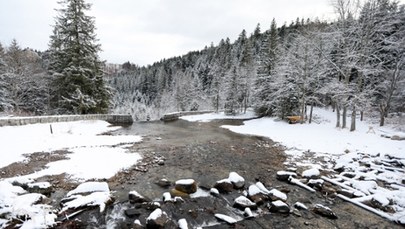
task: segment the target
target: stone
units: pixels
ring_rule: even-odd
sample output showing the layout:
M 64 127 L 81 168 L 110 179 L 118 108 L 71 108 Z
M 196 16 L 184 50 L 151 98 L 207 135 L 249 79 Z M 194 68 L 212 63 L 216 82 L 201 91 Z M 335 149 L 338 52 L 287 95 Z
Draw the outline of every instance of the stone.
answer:
M 219 192 L 218 189 L 214 188 L 211 188 L 210 190 L 210 194 L 214 196 L 219 196 Z
M 160 204 L 161 203 L 155 202 L 146 202 L 142 203 L 138 205 L 135 206 L 135 208 L 142 208 L 144 209 L 153 211 L 156 210 L 156 209 L 161 207 Z
M 181 229 L 188 229 L 188 225 L 186 219 L 183 218 L 178 220 L 178 226 L 179 224 L 178 228 Z
M 315 168 L 311 168 L 311 169 L 306 170 L 302 172 L 302 177 L 308 178 L 310 179 L 314 179 L 319 178 L 320 174 L 320 171 L 319 170 Z
M 133 208 L 129 208 L 130 209 L 126 209 L 124 212 L 127 217 L 132 218 L 136 217 L 142 214 L 141 213 L 138 209 Z
M 257 205 L 261 205 L 265 203 L 269 198 L 268 196 L 262 193 L 259 193 L 252 196 L 249 196 L 249 199 L 255 203 Z
M 240 189 L 244 187 L 245 183 L 245 179 L 237 173 L 235 172 L 231 172 L 228 179 L 230 180 L 233 185 L 235 189 Z
M 146 228 L 149 229 L 156 229 L 165 228 L 166 224 L 169 222 L 169 218 L 167 214 L 159 208 L 157 209 L 156 209 L 150 214 L 146 220 Z
M 290 207 L 284 202 L 280 200 L 276 200 L 278 201 L 272 201 L 269 205 L 269 207 L 268 207 L 271 212 L 275 212 L 289 214 L 290 212 Z
M 128 200 L 129 198 L 130 203 L 140 203 L 147 202 L 151 201 L 149 200 L 140 194 L 136 191 L 132 190 L 134 191 L 130 191 L 128 195 Z
M 290 176 L 295 177 L 297 177 L 297 174 L 295 172 L 285 171 L 278 171 L 276 174 L 276 178 L 281 181 L 288 181 L 288 180 Z
M 233 186 L 232 182 L 228 179 L 222 179 L 224 180 L 217 181 L 214 186 L 214 188 L 215 188 L 221 193 L 228 193 L 233 191 Z
M 248 207 L 244 209 L 244 215 L 247 219 L 254 218 L 254 216 L 250 208 Z
M 310 179 L 307 183 L 308 186 L 314 188 L 318 190 L 321 190 L 323 186 L 324 180 L 320 179 Z
M 244 210 L 246 208 L 256 209 L 257 207 L 257 205 L 253 202 L 244 196 L 240 196 L 234 200 L 234 204 L 233 206 L 240 209 L 240 210 Z
M 295 208 L 301 210 L 308 210 L 308 209 L 304 204 L 300 202 L 296 202 L 294 205 Z
M 312 210 L 315 213 L 322 216 L 332 219 L 336 219 L 338 218 L 336 214 L 328 207 L 324 206 L 320 204 L 316 204 Z
M 170 189 L 170 193 L 172 197 L 177 197 L 188 198 L 190 197 L 189 194 L 182 192 L 176 189 L 172 189 L 171 191 Z
M 155 183 L 159 186 L 165 188 L 170 186 L 171 184 L 171 182 L 166 179 L 162 178 L 164 179 L 161 179 L 157 182 Z
M 271 191 L 270 189 L 268 196 L 269 194 L 269 196 L 272 201 L 281 200 L 285 202 L 287 199 L 287 195 L 284 193 L 276 189 L 272 189 Z
M 183 179 L 175 182 L 175 189 L 181 192 L 189 194 L 194 193 L 197 191 L 197 184 L 195 180 L 191 179 Z

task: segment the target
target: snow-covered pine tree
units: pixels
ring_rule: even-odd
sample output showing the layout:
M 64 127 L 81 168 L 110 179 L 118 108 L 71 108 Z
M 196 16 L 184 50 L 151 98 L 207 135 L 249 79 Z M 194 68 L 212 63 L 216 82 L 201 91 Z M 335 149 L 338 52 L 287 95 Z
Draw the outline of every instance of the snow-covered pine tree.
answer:
M 108 111 L 110 93 L 105 84 L 102 77 L 101 64 L 98 53 L 101 49 L 95 34 L 95 22 L 94 17 L 86 15 L 86 12 L 90 10 L 91 5 L 82 0 L 61 0 L 60 4 L 62 8 L 58 10 L 58 13 L 49 45 L 51 63 L 49 69 L 53 77 L 53 83 L 52 106 L 56 111 L 56 113 L 74 113 L 78 114 L 95 113 L 104 113 Z

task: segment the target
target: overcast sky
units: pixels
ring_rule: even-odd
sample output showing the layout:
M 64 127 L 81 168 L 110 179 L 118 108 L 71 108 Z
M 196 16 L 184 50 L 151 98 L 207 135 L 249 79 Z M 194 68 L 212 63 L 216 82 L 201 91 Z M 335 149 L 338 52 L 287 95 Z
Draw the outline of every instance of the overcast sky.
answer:
M 211 43 L 218 44 L 220 39 L 229 37 L 233 42 L 244 28 L 248 34 L 252 33 L 257 24 L 260 23 L 262 31 L 268 30 L 273 16 L 280 27 L 284 22 L 290 23 L 298 17 L 326 19 L 334 18 L 334 11 L 329 0 L 173 0 L 88 0 L 92 5 L 92 10 L 88 13 L 95 17 L 98 37 L 104 51 L 100 53 L 100 58 L 111 63 L 122 63 L 126 61 L 130 61 L 139 65 L 146 65 L 162 59 L 185 54 L 190 51 L 202 49 Z M 23 48 L 28 47 L 42 51 L 47 49 L 56 13 L 54 9 L 60 8 L 56 0 L 0 0 L 0 42 L 4 45 L 8 46 L 14 37 Z

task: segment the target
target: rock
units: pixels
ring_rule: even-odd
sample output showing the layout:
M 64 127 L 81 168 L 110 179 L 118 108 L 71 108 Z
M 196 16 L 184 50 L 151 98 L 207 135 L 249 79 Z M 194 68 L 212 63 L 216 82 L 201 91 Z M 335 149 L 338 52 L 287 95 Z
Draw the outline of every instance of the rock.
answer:
M 314 168 L 310 169 L 309 169 L 302 172 L 302 177 L 313 179 L 315 179 L 319 177 L 320 175 L 320 171 L 318 169 Z
M 244 210 L 245 208 L 249 208 L 256 209 L 257 207 L 257 205 L 253 202 L 244 196 L 240 196 L 234 200 L 234 207 L 239 208 L 239 209 Z
M 288 181 L 288 179 L 290 176 L 295 177 L 297 177 L 297 174 L 295 172 L 283 171 L 278 171 L 276 175 L 276 178 L 281 181 Z
M 308 209 L 304 204 L 300 202 L 296 202 L 294 205 L 295 208 L 297 209 L 304 210 L 308 210 Z
M 169 218 L 166 213 L 159 208 L 157 209 L 156 209 L 150 214 L 146 220 L 146 228 L 149 229 L 155 229 L 165 228 L 166 224 L 169 222 Z
M 273 190 L 269 191 L 269 196 L 272 201 L 281 200 L 285 202 L 287 199 L 287 195 L 284 193 L 276 189 L 271 189 Z
M 136 217 L 137 216 L 141 215 L 141 213 L 138 209 L 132 208 L 128 208 L 130 209 L 126 209 L 124 212 L 127 217 L 132 218 Z
M 354 196 L 353 191 L 348 190 L 344 189 L 340 189 L 339 191 L 338 189 L 338 193 L 343 195 L 349 198 L 353 198 Z
M 397 135 L 393 135 L 391 138 L 391 140 L 395 140 L 400 141 L 405 140 L 405 136 L 401 136 L 403 137 Z
M 263 204 L 269 199 L 267 195 L 261 193 L 251 196 L 249 196 L 249 199 L 255 203 L 257 205 L 261 205 Z
M 229 216 L 222 214 L 215 214 L 215 217 L 218 219 L 228 223 L 229 224 L 234 224 L 238 221 L 237 220 Z
M 318 190 L 321 190 L 324 182 L 324 180 L 320 179 L 310 179 L 307 183 L 308 186 L 314 188 Z
M 156 209 L 161 207 L 160 203 L 156 202 L 145 202 L 135 206 L 135 208 L 142 208 L 144 209 L 153 211 L 156 210 Z
M 165 163 L 166 162 L 162 159 L 159 159 L 157 163 L 158 165 L 163 166 Z
M 211 188 L 210 190 L 210 194 L 214 196 L 219 196 L 219 192 L 218 189 L 214 188 Z
M 133 229 L 143 229 L 144 228 L 139 220 L 140 219 L 135 220 L 132 228 Z
M 244 209 L 244 215 L 247 219 L 254 218 L 254 216 L 250 208 L 249 209 L 248 207 Z
M 229 178 L 228 178 L 231 182 L 235 188 L 236 189 L 240 189 L 244 187 L 245 183 L 245 179 L 237 173 L 236 172 L 232 172 L 229 174 Z
M 139 203 L 148 202 L 151 200 L 149 200 L 140 194 L 136 191 L 135 192 L 134 190 L 129 192 L 128 196 L 130 203 Z
M 161 187 L 165 188 L 170 186 L 171 184 L 171 182 L 166 179 L 162 178 L 164 179 L 161 179 L 157 182 L 155 183 Z
M 175 189 L 181 192 L 189 194 L 194 193 L 197 191 L 197 184 L 195 180 L 191 179 L 183 179 L 175 182 Z
M 301 212 L 297 209 L 295 207 L 292 211 L 292 214 L 298 217 L 302 217 L 302 216 Z
M 272 201 L 269 206 L 269 210 L 272 212 L 285 213 L 290 213 L 290 207 L 284 202 L 280 200 L 276 200 L 278 201 Z
M 170 190 L 170 192 L 171 196 L 176 197 L 189 198 L 189 194 L 182 192 L 176 189 L 174 189 Z
M 233 191 L 233 186 L 232 182 L 228 179 L 222 179 L 224 180 L 217 181 L 214 186 L 214 188 L 215 188 L 221 193 L 228 193 Z
M 259 181 L 257 182 L 255 183 L 257 184 L 255 184 L 263 194 L 268 194 L 271 192 Z
M 27 184 L 27 186 L 26 190 L 31 193 L 39 193 L 45 195 L 49 197 L 52 193 L 53 191 L 52 185 L 48 182 L 37 182 L 35 183 L 31 183 Z
M 329 208 L 320 204 L 316 204 L 312 210 L 315 213 L 328 218 L 332 219 L 336 219 L 338 218 L 336 214 Z
M 163 192 L 163 202 L 166 202 L 164 203 L 169 202 L 173 202 L 173 200 L 170 193 L 169 192 L 165 192 L 164 194 Z

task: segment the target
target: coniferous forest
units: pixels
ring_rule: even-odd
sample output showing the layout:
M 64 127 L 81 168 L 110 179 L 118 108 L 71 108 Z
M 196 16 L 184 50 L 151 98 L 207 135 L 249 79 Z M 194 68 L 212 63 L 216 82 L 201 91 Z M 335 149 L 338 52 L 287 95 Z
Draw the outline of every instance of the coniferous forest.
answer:
M 336 0 L 333 5 L 338 16 L 334 22 L 299 18 L 292 22 L 278 25 L 274 19 L 267 25 L 259 25 L 250 33 L 243 29 L 235 41 L 225 38 L 198 51 L 191 51 L 185 55 L 165 59 L 148 66 L 139 66 L 130 62 L 124 63 L 119 71 L 112 73 L 102 72 L 103 66 L 97 55 L 100 48 L 94 33 L 94 18 L 81 14 L 76 24 L 84 33 L 78 33 L 65 24 L 72 22 L 64 12 L 69 11 L 69 2 L 57 19 L 48 50 L 43 52 L 21 49 L 15 40 L 8 46 L 0 45 L 0 110 L 4 112 L 25 114 L 98 113 L 131 113 L 135 120 L 158 119 L 165 113 L 179 111 L 209 110 L 222 111 L 230 115 L 244 112 L 251 107 L 261 116 L 277 116 L 281 118 L 290 115 L 305 115 L 311 123 L 313 106 L 332 106 L 337 115 L 336 126 L 354 130 L 356 117 L 366 114 L 378 114 L 380 125 L 384 125 L 385 119 L 389 114 L 405 112 L 405 7 L 392 0 L 370 0 L 359 6 L 349 5 L 350 1 Z M 82 2 L 83 11 L 90 8 L 82 1 L 75 2 Z

